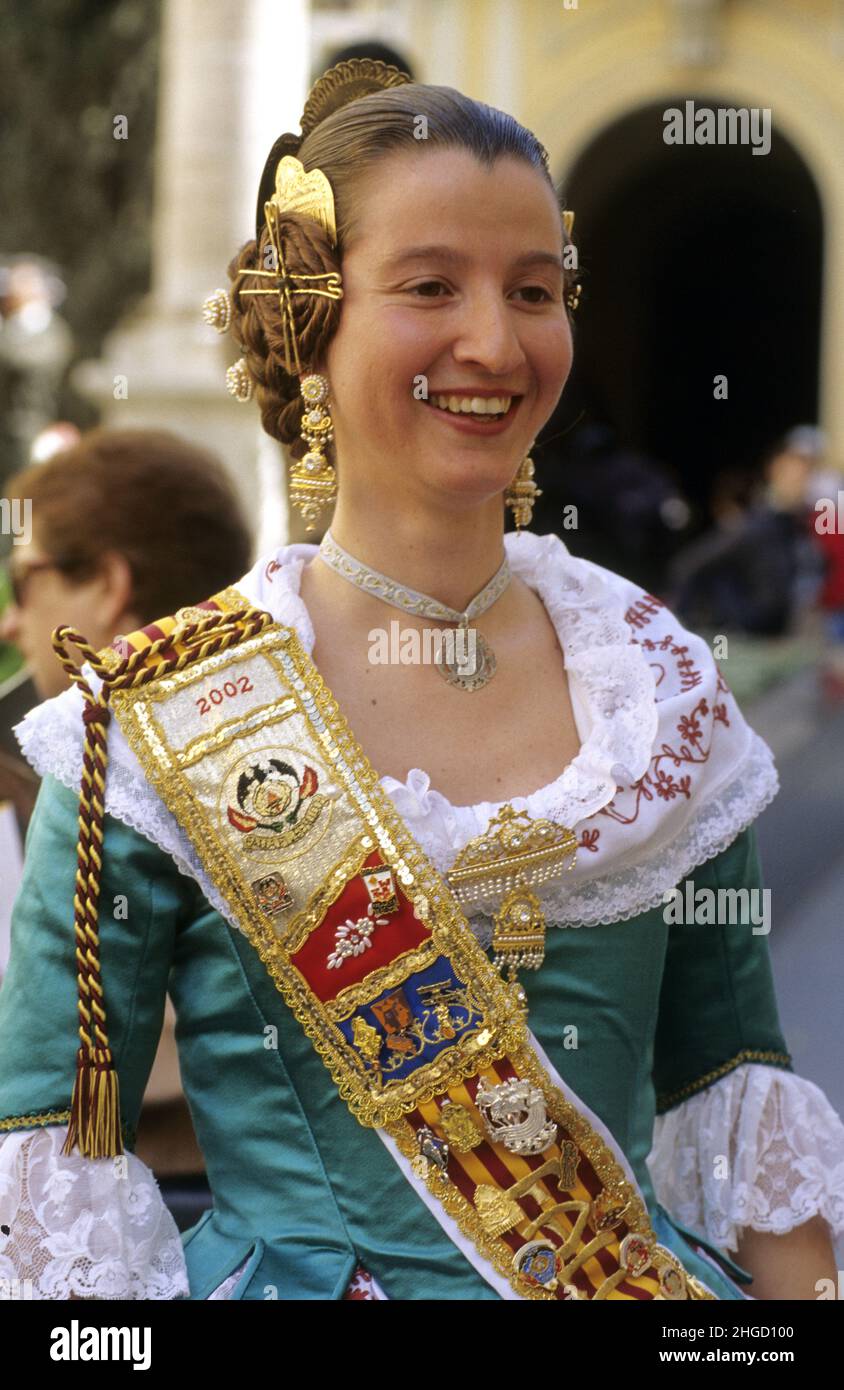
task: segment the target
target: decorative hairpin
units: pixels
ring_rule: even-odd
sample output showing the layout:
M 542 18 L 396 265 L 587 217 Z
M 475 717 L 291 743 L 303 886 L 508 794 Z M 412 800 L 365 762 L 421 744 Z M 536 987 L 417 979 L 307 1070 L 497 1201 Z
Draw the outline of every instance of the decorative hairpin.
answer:
M 274 281 L 271 287 L 241 290 L 242 295 L 263 295 L 277 293 L 282 312 L 285 347 L 285 368 L 289 374 L 301 374 L 302 366 L 299 357 L 291 295 L 314 294 L 338 300 L 343 294 L 340 275 L 336 272 L 317 274 L 295 274 L 288 272 L 284 258 L 279 221 L 280 213 L 297 213 L 314 221 L 324 230 L 332 245 L 336 247 L 337 237 L 333 192 L 329 180 L 320 169 L 305 170 L 300 160 L 290 155 L 284 155 L 277 166 L 273 196 L 264 204 L 265 221 L 273 253 L 273 270 L 241 270 L 239 276 L 257 276 Z
M 314 294 L 333 299 L 343 297 L 341 278 L 337 272 L 314 274 L 296 274 L 288 271 L 284 256 L 279 218 L 280 214 L 297 213 L 314 221 L 324 230 L 332 245 L 336 247 L 337 237 L 333 193 L 328 179 L 320 169 L 305 171 L 303 163 L 291 155 L 284 155 L 277 165 L 273 196 L 264 203 L 264 218 L 272 250 L 273 270 L 243 269 L 234 277 L 253 276 L 273 282 L 263 287 L 239 290 L 242 295 L 278 295 L 283 325 L 285 371 L 300 376 L 303 370 L 299 355 L 292 301 L 292 295 Z M 204 303 L 202 316 L 218 332 L 226 332 L 232 321 L 232 304 L 228 291 L 216 290 Z M 227 372 L 227 383 L 232 394 L 239 400 L 249 399 L 252 393 L 244 358 Z
M 570 312 L 574 312 L 579 306 L 582 286 L 579 282 L 565 293 L 565 302 Z M 575 214 L 573 210 L 567 209 L 562 212 L 563 224 L 567 238 L 571 241 L 575 219 Z
M 314 294 L 333 299 L 340 299 L 343 294 L 340 276 L 337 272 L 317 274 L 295 274 L 288 272 L 284 257 L 278 219 L 280 211 L 300 211 L 299 207 L 280 209 L 274 199 L 265 204 L 266 224 L 272 248 L 275 270 L 243 269 L 237 276 L 260 276 L 274 281 L 270 287 L 240 290 L 241 295 L 257 295 L 278 294 L 282 315 L 285 351 L 285 370 L 290 374 L 301 374 L 303 369 L 300 361 L 291 299 L 292 295 Z M 318 281 L 325 282 L 321 287 L 310 282 Z M 284 157 L 291 162 L 299 164 L 290 157 Z

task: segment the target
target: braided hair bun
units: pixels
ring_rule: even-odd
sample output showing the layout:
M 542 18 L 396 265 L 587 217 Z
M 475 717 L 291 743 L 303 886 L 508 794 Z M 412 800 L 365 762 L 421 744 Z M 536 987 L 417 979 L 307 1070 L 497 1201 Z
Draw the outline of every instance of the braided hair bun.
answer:
M 413 80 L 395 67 L 373 59 L 353 59 L 339 63 L 320 78 L 308 95 L 301 121 L 302 135 L 284 133 L 274 144 L 266 161 L 259 188 L 255 239 L 245 244 L 228 266 L 232 302 L 231 331 L 240 343 L 259 406 L 264 431 L 289 447 L 294 458 L 301 458 L 307 447 L 299 434 L 304 407 L 299 388 L 299 377 L 286 371 L 284 316 L 276 294 L 243 294 L 262 282 L 239 274 L 242 270 L 277 270 L 272 242 L 265 224 L 264 205 L 274 192 L 276 167 L 284 155 L 296 156 L 309 135 L 327 117 L 364 95 Z M 290 275 L 321 275 L 340 271 L 340 253 L 316 221 L 296 212 L 278 213 L 277 234 L 285 264 Z M 317 294 L 292 294 L 291 301 L 299 358 L 304 372 L 318 370 L 339 323 L 342 301 Z
M 273 268 L 274 252 L 268 232 L 264 229 L 259 242 L 249 241 L 229 264 L 228 273 L 232 281 L 232 330 L 239 339 L 260 408 L 262 424 L 267 434 L 292 447 L 293 456 L 300 458 L 306 446 L 299 436 L 303 405 L 297 376 L 286 371 L 284 317 L 276 294 L 242 294 L 261 282 L 239 275 L 239 271 Z M 280 246 L 288 271 L 294 274 L 320 274 L 339 270 L 339 260 L 325 232 L 312 220 L 297 214 L 279 214 L 277 226 Z M 304 370 L 316 370 L 338 325 L 341 301 L 319 295 L 293 294 L 291 300 L 299 357 Z

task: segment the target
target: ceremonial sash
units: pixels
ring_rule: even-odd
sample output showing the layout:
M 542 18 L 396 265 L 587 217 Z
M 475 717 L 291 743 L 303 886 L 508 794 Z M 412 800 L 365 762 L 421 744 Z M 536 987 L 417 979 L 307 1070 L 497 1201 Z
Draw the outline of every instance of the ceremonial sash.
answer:
M 655 1237 L 630 1164 L 608 1133 L 564 1084 L 531 1036 L 515 988 L 503 980 L 478 943 L 454 896 L 404 825 L 294 630 L 274 623 L 210 655 L 197 637 L 196 621 L 249 607 L 232 589 L 119 642 L 117 657 L 155 644 L 156 655 L 179 654 L 178 667 L 134 689 L 113 689 L 110 707 L 152 784 L 190 838 L 204 867 L 325 1065 L 342 1098 L 361 1125 L 375 1129 L 408 1180 L 467 1259 L 504 1297 L 536 1299 L 714 1298 Z

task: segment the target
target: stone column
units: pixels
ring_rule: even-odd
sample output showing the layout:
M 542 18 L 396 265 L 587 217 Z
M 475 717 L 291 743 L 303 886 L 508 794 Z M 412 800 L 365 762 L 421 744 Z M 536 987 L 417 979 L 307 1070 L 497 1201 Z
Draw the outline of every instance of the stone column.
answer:
M 80 390 L 100 404 L 106 426 L 166 427 L 219 452 L 230 469 L 264 547 L 283 543 L 288 537 L 281 448 L 275 479 L 271 467 L 258 468 L 260 429 L 255 404 L 237 404 L 225 390 L 225 368 L 237 356 L 235 344 L 207 327 L 200 318 L 203 299 L 218 286 L 228 286 L 226 266 L 240 245 L 254 236 L 254 210 L 260 172 L 274 138 L 285 129 L 296 130 L 309 83 L 310 42 L 308 0 L 214 0 L 164 0 L 154 205 L 152 289 L 137 311 L 119 324 L 105 342 L 102 359 L 80 365 L 74 378 Z
M 708 67 L 718 62 L 721 56 L 723 15 L 722 0 L 671 0 L 671 61 L 679 66 L 696 67 Z

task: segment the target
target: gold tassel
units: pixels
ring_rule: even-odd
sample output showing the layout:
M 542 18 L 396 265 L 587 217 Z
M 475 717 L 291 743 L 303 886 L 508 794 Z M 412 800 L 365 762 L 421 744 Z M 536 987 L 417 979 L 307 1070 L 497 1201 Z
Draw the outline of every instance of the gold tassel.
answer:
M 81 1156 L 89 1158 L 115 1157 L 124 1152 L 120 1123 L 119 1077 L 114 1067 L 111 1048 L 80 1048 L 77 1053 L 77 1070 L 71 1103 L 71 1112 L 66 1141 L 61 1153 L 70 1155 L 77 1142 Z

